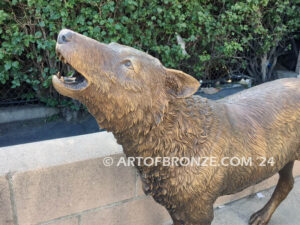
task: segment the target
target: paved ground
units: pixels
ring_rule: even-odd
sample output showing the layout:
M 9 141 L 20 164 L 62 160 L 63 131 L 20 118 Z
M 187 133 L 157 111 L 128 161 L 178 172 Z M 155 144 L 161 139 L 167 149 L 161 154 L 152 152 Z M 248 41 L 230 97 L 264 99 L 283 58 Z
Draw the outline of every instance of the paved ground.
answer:
M 211 95 L 199 92 L 195 93 L 201 95 L 203 97 L 214 100 L 217 100 L 222 98 L 236 93 L 245 89 L 242 87 L 235 87 L 233 88 L 226 88 L 222 89 L 218 92 L 215 94 L 213 94 Z
M 26 121 L 4 124 L 0 124 L 0 147 L 33 142 L 51 139 L 61 138 L 66 137 L 87 134 L 97 132 L 99 132 L 99 127 L 94 118 L 90 115 L 83 119 L 76 121 L 68 122 L 61 118 L 57 119 L 54 121 L 45 121 L 45 119 L 40 119 L 36 120 Z
M 45 121 L 45 119 L 42 119 L 30 121 L 25 121 L 6 124 L 0 124 L 0 147 L 39 141 L 51 139 L 60 138 L 91 133 L 99 132 L 99 128 L 94 118 L 90 115 L 83 119 L 76 121 L 68 122 L 60 118 L 60 119 L 53 121 Z M 236 87 L 238 88 L 223 89 L 219 92 L 213 95 L 207 95 L 203 93 L 200 93 L 201 96 L 212 99 L 218 99 L 235 93 L 244 89 L 240 87 Z
M 265 204 L 270 198 L 273 192 L 274 188 L 261 192 L 265 197 L 260 199 L 256 195 L 247 197 L 242 199 L 226 205 L 222 208 L 216 209 L 215 212 L 215 218 L 212 225 L 248 225 L 248 220 L 253 213 L 262 208 Z M 296 179 L 294 189 L 290 193 L 288 197 L 282 203 L 273 215 L 271 220 L 268 225 L 300 225 L 300 215 L 299 211 L 300 207 L 300 177 Z

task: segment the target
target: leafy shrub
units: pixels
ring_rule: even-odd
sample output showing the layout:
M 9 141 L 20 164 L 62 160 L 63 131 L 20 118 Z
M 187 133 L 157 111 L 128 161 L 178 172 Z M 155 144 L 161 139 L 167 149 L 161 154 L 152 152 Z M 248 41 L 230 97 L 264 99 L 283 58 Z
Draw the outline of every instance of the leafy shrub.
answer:
M 300 27 L 299 8 L 299 0 L 250 0 L 244 1 L 226 0 L 192 0 L 188 1 L 170 0 L 127 0 L 121 1 L 113 0 L 70 0 L 66 1 L 56 0 L 5 0 L 0 2 L 0 83 L 10 82 L 12 89 L 26 83 L 32 87 L 35 96 L 53 106 L 64 103 L 53 89 L 51 85 L 51 75 L 62 69 L 63 65 L 58 61 L 55 55 L 55 47 L 57 35 L 60 29 L 69 28 L 106 43 L 113 41 L 132 46 L 145 51 L 160 59 L 165 66 L 181 69 L 197 77 L 209 77 L 210 73 L 246 73 L 261 82 L 271 78 L 272 72 L 278 56 L 289 49 L 289 41 L 295 38 Z M 177 33 L 185 40 L 188 56 L 184 54 L 176 39 Z

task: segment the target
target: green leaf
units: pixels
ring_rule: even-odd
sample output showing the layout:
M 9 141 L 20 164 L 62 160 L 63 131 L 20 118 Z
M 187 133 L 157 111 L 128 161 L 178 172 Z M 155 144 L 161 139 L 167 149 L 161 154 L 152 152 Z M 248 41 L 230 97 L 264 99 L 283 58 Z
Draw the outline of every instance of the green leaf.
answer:
M 35 34 L 35 38 L 41 38 L 42 36 L 42 35 L 41 31 L 37 31 Z
M 12 68 L 13 67 L 17 69 L 19 66 L 19 62 L 18 61 L 14 61 L 12 64 Z
M 8 61 L 6 62 L 4 67 L 6 71 L 10 70 L 12 66 L 12 62 L 10 61 Z
M 45 27 L 45 25 L 44 21 L 42 21 L 39 23 L 40 27 Z

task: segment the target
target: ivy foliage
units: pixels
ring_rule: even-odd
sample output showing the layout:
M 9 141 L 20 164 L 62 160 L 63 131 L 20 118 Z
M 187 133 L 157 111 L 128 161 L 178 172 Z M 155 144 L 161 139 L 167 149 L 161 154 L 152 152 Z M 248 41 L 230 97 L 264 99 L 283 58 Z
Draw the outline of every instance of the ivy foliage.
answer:
M 180 69 L 196 77 L 209 77 L 211 73 L 245 73 L 259 80 L 271 79 L 272 68 L 279 55 L 288 49 L 290 41 L 299 35 L 300 23 L 300 0 L 248 0 L 244 1 L 228 0 L 192 0 L 188 1 L 172 0 L 78 0 L 63 1 L 59 0 L 2 0 L 0 4 L 0 84 L 9 83 L 12 89 L 27 83 L 34 90 L 34 94 L 29 97 L 37 97 L 48 104 L 54 106 L 61 103 L 51 85 L 51 76 L 63 67 L 55 55 L 55 45 L 58 32 L 63 28 L 68 28 L 100 41 L 108 43 L 114 41 L 140 49 L 160 59 L 165 66 Z M 177 35 L 181 36 L 186 44 L 186 55 L 177 41 Z M 263 69 L 262 62 L 266 63 L 267 67 Z

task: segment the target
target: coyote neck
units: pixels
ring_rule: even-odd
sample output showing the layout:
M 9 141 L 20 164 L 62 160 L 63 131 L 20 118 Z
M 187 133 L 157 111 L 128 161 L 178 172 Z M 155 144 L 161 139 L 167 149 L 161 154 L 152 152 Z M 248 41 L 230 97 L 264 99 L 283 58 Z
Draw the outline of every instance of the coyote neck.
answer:
M 188 156 L 194 156 L 198 153 L 193 151 L 196 145 L 206 145 L 206 141 L 208 140 L 212 124 L 214 120 L 211 106 L 207 99 L 196 96 L 190 98 L 180 99 L 169 103 L 167 109 L 158 125 L 153 120 L 152 124 L 143 122 L 139 123 L 122 133 L 117 134 L 113 132 L 119 144 L 122 144 L 125 154 L 129 157 L 167 157 L 172 155 L 177 157 Z M 149 129 L 146 133 L 145 129 Z

